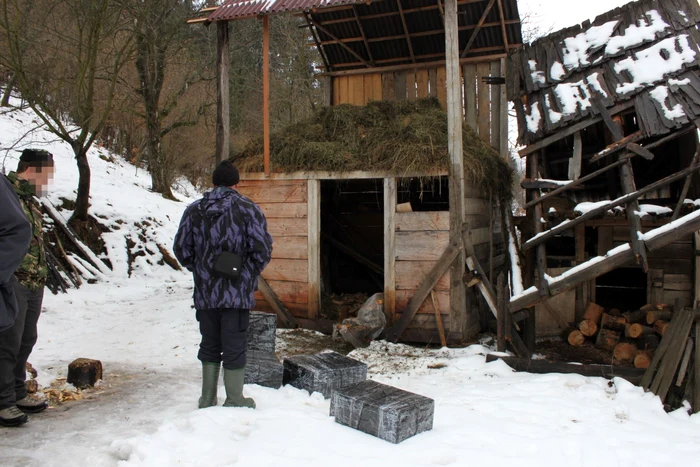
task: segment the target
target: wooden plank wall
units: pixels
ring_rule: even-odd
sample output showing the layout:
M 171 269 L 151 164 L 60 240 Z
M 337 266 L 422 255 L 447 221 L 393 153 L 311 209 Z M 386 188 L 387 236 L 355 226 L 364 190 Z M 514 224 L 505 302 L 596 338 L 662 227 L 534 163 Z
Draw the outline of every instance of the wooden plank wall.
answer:
M 238 191 L 258 204 L 267 218 L 269 232 L 274 239 L 271 263 L 261 273 L 277 296 L 295 317 L 308 318 L 309 299 L 308 210 L 308 182 L 304 180 L 252 180 L 250 181 L 241 181 L 238 186 Z M 261 293 L 256 292 L 255 297 L 257 303 L 256 310 L 272 312 L 272 308 L 265 301 Z
M 395 261 L 395 319 L 399 318 L 422 281 L 445 250 L 449 242 L 449 211 L 438 212 L 412 212 L 395 214 L 395 237 L 394 241 Z M 429 298 L 419 309 L 417 315 L 411 322 L 403 337 L 407 340 L 440 342 L 432 302 Z M 434 289 L 445 328 L 449 332 L 450 300 L 450 284 L 448 271 L 439 281 Z
M 414 100 L 418 98 L 437 97 L 444 107 L 446 103 L 446 72 L 444 67 L 438 67 L 396 72 L 358 74 L 333 77 L 333 105 L 345 104 L 364 105 L 373 100 Z M 491 86 L 484 83 L 483 78 L 490 76 L 503 76 L 504 70 L 501 60 L 462 65 L 462 72 L 465 101 L 465 117 L 472 128 L 502 154 L 507 154 L 507 99 L 502 86 Z

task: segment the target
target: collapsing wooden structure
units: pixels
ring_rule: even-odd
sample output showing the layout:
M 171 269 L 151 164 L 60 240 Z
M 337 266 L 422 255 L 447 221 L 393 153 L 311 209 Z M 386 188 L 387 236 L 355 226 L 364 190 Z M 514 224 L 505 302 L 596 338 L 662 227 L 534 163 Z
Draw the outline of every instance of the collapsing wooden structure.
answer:
M 526 173 L 522 185 L 527 191 L 527 217 L 518 224 L 522 237 L 520 267 L 514 266 L 512 297 L 506 307 L 511 314 L 536 317 L 536 334 L 542 336 L 560 333 L 561 323 L 579 322 L 589 302 L 623 311 L 639 309 L 645 303 L 677 303 L 683 307 L 697 307 L 700 264 L 697 258 L 700 213 L 694 199 L 700 196 L 697 173 L 700 169 L 697 130 L 700 123 L 700 8 L 695 0 L 645 0 L 632 3 L 597 17 L 594 22 L 556 32 L 510 55 L 508 62 L 508 92 L 517 112 L 522 157 L 526 158 Z
M 208 15 L 193 22 L 217 23 L 219 34 L 219 111 L 218 158 L 228 157 L 226 73 L 228 22 L 257 16 L 263 19 L 264 48 L 265 142 L 263 171 L 243 174 L 239 190 L 262 206 L 275 242 L 272 262 L 263 273 L 258 301 L 260 310 L 283 310 L 287 323 L 328 331 L 334 322 L 323 311 L 335 275 L 349 282 L 362 282 L 352 271 L 359 267 L 366 282 L 379 282 L 377 291 L 384 293 L 384 307 L 394 340 L 461 343 L 480 332 L 479 307 L 486 307 L 464 284 L 467 257 L 462 241 L 462 229 L 468 227 L 471 254 L 484 266 L 486 275 L 493 275 L 507 264 L 501 218 L 493 194 L 470 185 L 465 176 L 461 129 L 465 119 L 479 136 L 494 147 L 496 156 L 507 154 L 507 101 L 504 83 L 506 54 L 522 44 L 516 0 L 382 0 L 371 2 L 349 0 L 273 2 L 241 2 L 233 0 L 207 11 Z M 398 166 L 384 171 L 313 170 L 283 171 L 271 161 L 268 110 L 267 50 L 270 14 L 290 13 L 303 17 L 324 64 L 328 107 L 345 104 L 363 106 L 375 100 L 399 101 L 435 97 L 448 111 L 449 162 L 445 168 L 415 172 Z M 332 229 L 361 232 L 343 240 L 333 235 Z M 423 191 L 424 182 L 434 188 Z

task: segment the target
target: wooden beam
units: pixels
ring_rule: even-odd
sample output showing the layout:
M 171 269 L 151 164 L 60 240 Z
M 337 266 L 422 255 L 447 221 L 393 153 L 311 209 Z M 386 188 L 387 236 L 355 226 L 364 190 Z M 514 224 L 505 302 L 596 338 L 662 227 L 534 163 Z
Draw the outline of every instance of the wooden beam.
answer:
M 269 175 L 271 171 L 270 160 L 270 97 L 270 72 L 269 57 L 270 53 L 269 48 L 270 41 L 269 20 L 269 15 L 262 16 L 263 28 L 263 116 L 264 157 L 264 174 Z
M 321 306 L 321 229 L 320 221 L 321 215 L 321 180 L 307 180 L 307 198 L 308 260 L 308 318 L 312 320 L 318 320 L 320 316 Z
M 321 43 L 316 30 L 313 26 L 307 13 L 305 11 L 304 17 L 310 30 L 315 43 L 324 63 L 324 66 L 327 72 L 331 72 L 331 68 L 324 49 L 321 47 Z
M 632 248 L 634 252 L 638 265 L 639 263 L 646 274 L 649 269 L 648 261 L 645 249 L 639 237 L 642 232 L 640 217 L 636 214 L 640 211 L 638 200 L 634 199 L 625 204 L 625 208 L 629 225 L 629 229 Z M 637 191 L 635 183 L 633 169 L 630 159 L 626 159 L 624 164 L 620 165 L 620 175 L 621 185 L 625 194 L 631 194 Z
M 497 283 L 497 350 L 500 352 L 506 352 L 506 317 L 509 315 L 507 303 L 509 295 L 506 291 L 506 287 L 505 278 L 502 271 L 498 276 Z
M 603 120 L 603 121 L 613 137 L 614 141 L 619 141 L 623 139 L 624 135 L 621 128 L 613 119 L 611 114 L 599 98 L 595 98 L 590 100 L 593 106 L 598 112 Z
M 553 143 L 565 138 L 602 121 L 602 117 L 597 117 L 593 118 L 589 118 L 568 127 L 556 133 L 527 146 L 519 152 L 520 157 L 524 157 L 530 154 L 548 146 Z M 634 101 L 632 100 L 616 106 L 609 110 L 609 115 L 615 115 L 633 107 L 634 107 Z
M 384 178 L 383 183 L 384 192 L 383 197 L 384 201 L 383 205 L 384 213 L 384 309 L 388 324 L 393 324 L 396 318 L 396 260 L 395 246 L 397 191 L 396 178 Z
M 487 17 L 494 5 L 496 0 L 490 0 L 476 27 L 474 31 L 471 35 L 469 40 L 464 50 L 461 55 L 461 59 L 465 57 L 469 51 L 482 27 Z
M 640 130 L 625 137 L 621 140 L 613 143 L 609 145 L 604 149 L 593 156 L 588 162 L 591 163 L 595 162 L 603 158 L 614 154 L 621 150 L 626 149 L 630 143 L 634 143 L 643 139 L 644 137 Z
M 599 215 L 615 207 L 622 205 L 639 198 L 645 194 L 667 185 L 690 174 L 697 172 L 700 168 L 700 164 L 683 170 L 651 184 L 633 193 L 628 194 L 597 208 L 591 210 L 579 217 L 570 221 L 559 225 L 536 237 L 529 240 L 523 244 L 523 250 L 527 250 L 543 243 L 562 232 L 573 228 L 580 223 Z
M 428 274 L 423 280 L 413 296 L 399 319 L 387 333 L 387 340 L 394 342 L 398 341 L 416 314 L 418 310 L 440 279 L 450 267 L 453 262 L 463 250 L 461 236 L 453 237 L 451 242 Z
M 351 171 L 347 172 L 325 171 L 304 171 L 284 173 L 272 173 L 268 176 L 260 172 L 241 172 L 241 180 L 328 180 L 378 179 L 390 177 L 412 178 L 423 177 L 439 177 L 449 175 L 447 170 L 436 169 L 424 172 L 382 171 Z
M 678 218 L 685 199 L 688 193 L 692 179 L 692 175 L 686 176 L 686 178 L 682 189 L 676 206 L 671 220 L 673 221 Z M 697 164 L 700 160 L 700 145 L 695 153 L 691 163 L 693 165 Z
M 427 5 L 403 10 L 405 14 L 411 14 L 439 9 L 444 18 L 444 12 L 443 5 L 440 1 L 433 5 Z M 397 16 L 400 14 L 396 11 L 389 12 L 368 15 L 363 15 L 362 19 L 371 20 L 389 17 Z M 336 24 L 341 23 L 351 22 L 352 18 L 345 18 L 323 21 L 324 25 Z M 484 2 L 488 0 L 458 0 L 458 5 L 472 4 Z M 323 13 L 337 11 L 330 7 L 330 8 L 315 9 L 314 13 Z M 341 6 L 340 10 L 346 11 L 351 8 L 347 6 Z
M 538 246 L 536 253 L 536 262 L 538 274 L 539 286 L 540 295 L 544 296 L 548 294 L 548 288 L 546 276 L 547 266 L 546 251 L 543 243 Z M 543 211 L 541 203 L 535 203 L 533 207 L 533 224 L 535 235 L 541 234 L 544 230 L 544 226 L 542 222 L 543 216 Z M 530 158 L 529 164 L 530 168 L 530 177 L 534 179 L 539 178 L 539 153 L 534 153 L 529 156 Z M 540 197 L 540 190 L 531 190 L 531 196 L 533 201 L 537 201 Z
M 696 322 L 695 327 L 695 347 L 694 370 L 694 390 L 692 404 L 692 408 L 694 413 L 700 412 L 700 323 Z M 690 384 L 690 381 L 687 383 Z
M 626 264 L 634 260 L 634 253 L 630 247 L 618 251 L 600 261 L 576 268 L 576 270 L 567 272 L 567 276 L 559 280 L 550 281 L 550 295 L 555 296 L 573 288 L 579 284 L 594 279 L 599 276 Z M 697 212 L 687 215 L 688 221 L 671 230 L 664 230 L 643 243 L 649 251 L 655 251 L 684 237 L 700 229 L 700 216 Z M 510 302 L 509 307 L 512 313 L 519 311 L 524 308 L 528 308 L 540 302 L 542 298 L 537 290 L 530 290 Z
M 334 42 L 341 46 L 346 50 L 352 55 L 356 57 L 361 63 L 368 67 L 373 66 L 346 44 L 344 42 L 318 23 L 314 21 L 310 16 L 309 20 L 314 27 L 318 30 L 322 32 L 332 38 Z
M 458 11 L 457 0 L 445 0 L 446 95 L 448 127 L 449 180 L 450 234 L 451 238 L 458 237 L 462 243 L 462 226 L 464 222 L 465 202 L 465 178 L 462 131 L 462 86 L 459 59 Z M 450 315 L 451 331 L 461 333 L 469 340 L 480 331 L 479 318 L 467 310 L 466 299 L 466 290 L 463 280 L 466 258 L 462 248 L 450 269 Z
M 601 377 L 609 379 L 616 377 L 620 377 L 634 384 L 638 384 L 641 380 L 646 370 L 619 366 L 604 365 L 564 363 L 560 362 L 553 362 L 545 360 L 535 360 L 523 359 L 515 357 L 503 357 L 490 354 L 486 358 L 486 362 L 492 362 L 498 360 L 502 360 L 512 368 L 517 371 L 528 372 L 538 374 L 554 373 L 577 374 L 589 377 Z
M 569 162 L 569 168 L 568 172 L 569 180 L 576 180 L 580 178 L 582 167 L 582 143 L 581 132 L 574 133 L 574 142 L 573 155 Z
M 278 317 L 287 327 L 296 328 L 299 326 L 296 320 L 286 308 L 282 302 L 278 298 L 265 279 L 261 275 L 258 278 L 258 290 L 262 293 L 265 300 L 272 308 L 278 316 Z
M 405 35 L 412 63 L 415 63 L 416 61 L 412 43 L 402 6 L 402 0 L 396 0 Z
M 372 54 L 366 34 L 361 20 L 357 12 L 356 5 L 352 5 L 352 9 L 354 14 L 355 19 L 361 33 L 362 40 L 363 40 L 366 48 L 370 63 L 371 64 L 375 63 Z
M 216 151 L 215 158 L 217 166 L 222 161 L 229 158 L 230 138 L 230 118 L 229 73 L 229 64 L 230 60 L 229 41 L 229 22 L 217 22 L 217 112 L 216 135 Z
M 509 42 L 507 32 L 505 16 L 502 0 L 498 0 L 499 12 L 503 38 L 505 51 L 508 52 L 509 48 Z
M 416 63 L 376 67 L 376 66 L 368 70 L 367 68 L 346 70 L 335 71 L 327 73 L 319 73 L 315 75 L 320 77 L 327 76 L 347 76 L 371 73 L 384 73 L 400 71 L 415 70 L 440 67 L 445 65 L 445 60 L 438 60 L 440 61 L 420 62 Z M 493 55 L 474 57 L 468 57 L 460 60 L 460 64 L 475 63 L 498 59 L 506 58 L 507 54 L 495 54 Z M 336 64 L 335 68 L 346 66 L 356 66 L 356 64 Z M 423 58 L 418 55 L 417 59 Z

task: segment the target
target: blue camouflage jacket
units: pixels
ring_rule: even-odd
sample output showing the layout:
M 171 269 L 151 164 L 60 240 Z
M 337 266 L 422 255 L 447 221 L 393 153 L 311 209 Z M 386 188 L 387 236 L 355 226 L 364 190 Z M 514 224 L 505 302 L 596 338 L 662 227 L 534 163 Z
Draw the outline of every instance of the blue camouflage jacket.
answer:
M 255 306 L 254 293 L 257 287 L 258 276 L 270 261 L 273 241 L 267 230 L 266 220 L 261 210 L 254 202 L 230 188 L 217 187 L 189 206 L 184 213 L 174 243 L 174 253 L 178 260 L 184 267 L 193 272 L 194 280 L 194 303 L 196 309 L 231 308 L 251 309 Z M 214 264 L 216 257 L 223 251 L 231 252 L 243 257 L 243 265 L 240 278 L 234 280 L 214 274 Z

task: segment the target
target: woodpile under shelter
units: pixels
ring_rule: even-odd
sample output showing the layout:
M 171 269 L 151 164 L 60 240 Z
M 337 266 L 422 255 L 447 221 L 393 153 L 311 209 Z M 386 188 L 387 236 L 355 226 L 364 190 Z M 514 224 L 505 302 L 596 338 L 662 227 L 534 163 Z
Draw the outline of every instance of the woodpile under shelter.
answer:
M 589 22 L 554 33 L 510 55 L 508 62 L 508 92 L 517 112 L 521 156 L 526 159 L 526 174 L 521 184 L 527 193 L 527 217 L 519 220 L 521 265 L 514 268 L 510 313 L 536 315 L 536 332 L 539 337 L 562 333 L 568 324 L 580 321 L 590 302 L 611 310 L 636 310 L 650 303 L 695 308 L 699 297 L 700 202 L 698 134 L 700 111 L 700 8 L 695 0 L 642 0 L 611 11 Z
M 272 261 L 262 275 L 259 309 L 276 312 L 289 324 L 327 331 L 344 313 L 329 311 L 337 294 L 383 292 L 384 309 L 389 325 L 389 339 L 434 343 L 463 343 L 480 333 L 484 316 L 495 310 L 465 284 L 467 257 L 477 260 L 485 277 L 492 277 L 508 265 L 506 235 L 497 185 L 509 176 L 507 164 L 507 108 L 505 65 L 508 53 L 521 46 L 520 20 L 516 0 L 395 0 L 361 1 L 343 0 L 231 1 L 206 11 L 207 16 L 193 22 L 216 23 L 219 31 L 219 127 L 217 151 L 220 158 L 229 157 L 226 85 L 228 22 L 246 18 L 262 18 L 265 69 L 270 15 L 287 13 L 302 17 L 321 56 L 327 105 L 317 120 L 278 135 L 270 135 L 265 101 L 265 132 L 257 150 L 240 157 L 237 162 L 245 168 L 239 190 L 262 206 L 275 242 Z M 351 118 L 364 119 L 390 111 L 395 125 L 419 129 L 423 120 L 437 124 L 436 148 L 425 153 L 441 156 L 435 164 L 413 164 L 415 158 L 400 159 L 389 146 L 383 154 L 379 143 L 367 149 L 367 162 L 341 157 L 348 139 L 322 140 L 327 122 Z M 499 180 L 494 173 L 475 175 L 469 158 L 480 158 L 508 175 Z M 356 125 L 354 135 L 371 138 L 378 126 L 372 123 Z M 298 143 L 306 155 L 290 154 L 288 143 L 295 137 Z M 264 79 L 264 96 L 268 95 L 268 79 Z

